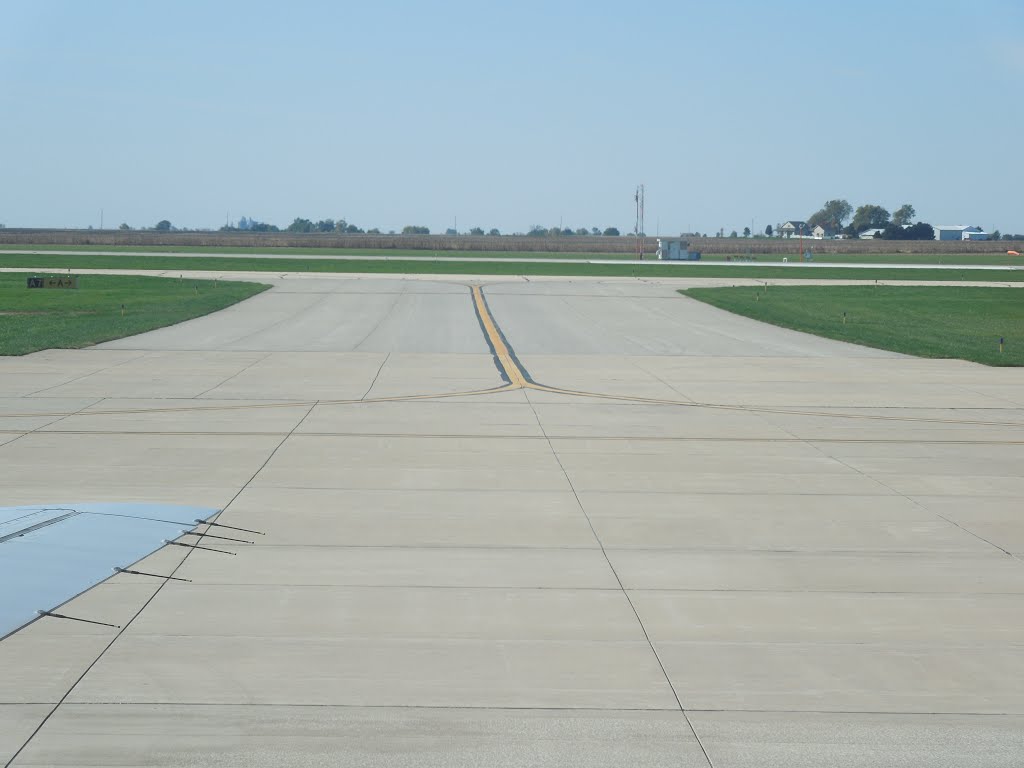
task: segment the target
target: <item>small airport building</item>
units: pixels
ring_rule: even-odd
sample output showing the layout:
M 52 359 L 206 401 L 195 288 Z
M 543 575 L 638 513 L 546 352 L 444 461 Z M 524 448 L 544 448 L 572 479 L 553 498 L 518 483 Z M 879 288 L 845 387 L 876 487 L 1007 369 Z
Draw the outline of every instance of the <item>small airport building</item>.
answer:
M 934 226 L 935 240 L 946 241 L 959 241 L 976 240 L 983 241 L 989 239 L 989 234 L 979 227 L 973 226 Z
M 689 241 L 679 238 L 658 238 L 657 258 L 660 260 L 683 261 L 693 261 L 700 260 L 701 253 L 689 250 Z

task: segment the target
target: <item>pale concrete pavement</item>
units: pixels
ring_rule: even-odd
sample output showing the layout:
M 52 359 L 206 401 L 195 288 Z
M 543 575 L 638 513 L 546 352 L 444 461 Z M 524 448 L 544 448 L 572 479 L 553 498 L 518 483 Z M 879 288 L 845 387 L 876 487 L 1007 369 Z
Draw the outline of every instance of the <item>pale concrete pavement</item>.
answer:
M 139 500 L 226 507 L 220 521 L 266 532 L 254 545 L 225 544 L 236 556 L 166 547 L 139 569 L 191 579 L 191 584 L 120 574 L 63 607 L 68 614 L 121 624 L 123 631 L 44 619 L 0 644 L 0 757 L 17 765 L 307 765 L 852 766 L 927 765 L 1018 766 L 1023 756 L 1024 521 L 1019 516 L 1024 435 L 1024 371 L 892 355 L 774 329 L 675 296 L 672 282 L 586 281 L 505 282 L 485 289 L 495 319 L 533 379 L 577 394 L 527 389 L 459 395 L 502 386 L 465 286 L 456 283 L 335 278 L 282 280 L 276 290 L 214 316 L 97 348 L 0 359 L 0 486 L 5 506 L 66 499 Z

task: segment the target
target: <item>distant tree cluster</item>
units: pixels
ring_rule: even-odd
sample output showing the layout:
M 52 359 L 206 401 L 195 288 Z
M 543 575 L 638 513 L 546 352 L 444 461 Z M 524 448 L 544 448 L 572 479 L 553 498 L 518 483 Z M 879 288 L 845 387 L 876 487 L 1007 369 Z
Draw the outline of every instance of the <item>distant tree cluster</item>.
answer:
M 854 209 L 848 201 L 840 199 L 826 201 L 822 208 L 810 216 L 807 222 L 808 234 L 820 225 L 828 236 L 835 236 L 841 233 L 848 237 L 858 237 L 863 233 L 870 230 L 878 230 L 876 237 L 895 240 L 917 240 L 934 239 L 934 230 L 929 224 L 922 222 L 912 223 L 917 214 L 915 208 L 909 204 L 903 205 L 892 214 L 884 207 L 874 204 L 864 204 Z M 772 235 L 770 227 L 765 229 L 768 236 Z
M 620 236 L 620 231 L 614 227 L 609 227 L 602 230 L 596 226 L 589 229 L 583 227 L 574 229 L 568 227 L 564 228 L 558 226 L 547 228 L 539 225 L 535 225 L 527 232 L 527 236 L 536 237 L 590 236 Z
M 220 231 L 237 231 L 260 232 L 276 232 L 280 231 L 277 226 L 242 216 L 236 225 L 226 225 L 220 228 Z
M 881 232 L 876 234 L 876 238 L 888 240 L 935 240 L 935 233 L 933 227 L 927 223 L 921 222 L 912 225 L 902 226 L 893 221 L 886 225 Z
M 809 230 L 813 230 L 816 226 L 822 226 L 827 232 L 838 233 L 842 230 L 844 222 L 852 215 L 853 209 L 849 202 L 837 199 L 827 201 L 821 209 L 810 216 L 807 222 Z
M 424 226 L 408 225 L 402 228 L 401 234 L 406 235 L 429 235 L 430 231 L 428 227 Z
M 354 225 L 350 224 L 344 219 L 335 220 L 329 218 L 314 222 L 307 218 L 296 217 L 286 229 L 287 232 L 309 233 L 365 234 L 364 230 Z

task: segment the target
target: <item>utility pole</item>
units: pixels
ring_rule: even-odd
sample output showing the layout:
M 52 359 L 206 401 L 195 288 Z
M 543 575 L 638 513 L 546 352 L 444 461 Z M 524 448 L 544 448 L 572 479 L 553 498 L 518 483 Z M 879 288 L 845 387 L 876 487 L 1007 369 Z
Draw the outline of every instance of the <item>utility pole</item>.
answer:
M 644 185 L 640 184 L 636 189 L 635 195 L 636 213 L 635 228 L 634 232 L 636 237 L 636 254 L 638 260 L 642 260 L 644 256 L 644 244 L 643 240 L 644 220 L 644 207 L 645 203 L 644 198 Z

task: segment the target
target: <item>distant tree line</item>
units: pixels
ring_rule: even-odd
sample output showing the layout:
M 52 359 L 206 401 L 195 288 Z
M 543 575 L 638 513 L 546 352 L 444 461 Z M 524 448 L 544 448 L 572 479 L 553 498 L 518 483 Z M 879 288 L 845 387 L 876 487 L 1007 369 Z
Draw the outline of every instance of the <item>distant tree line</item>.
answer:
M 558 226 L 549 228 L 545 228 L 539 225 L 535 225 L 527 232 L 527 236 L 538 237 L 584 236 L 620 236 L 620 231 L 614 227 L 609 227 L 602 230 L 597 227 L 571 229 L 573 228 L 563 228 Z
M 377 234 L 383 234 L 379 228 L 363 229 L 342 219 L 335 220 L 330 218 L 315 221 L 297 216 L 283 231 L 295 233 Z M 549 228 L 534 226 L 525 235 L 537 237 L 588 236 L 620 236 L 620 231 L 614 227 L 609 227 L 602 230 L 596 227 L 575 229 L 555 227 Z M 218 229 L 223 232 L 281 232 L 280 228 L 275 225 L 263 222 L 243 215 L 235 224 L 228 223 Z M 431 235 L 429 227 L 420 225 L 406 225 L 401 230 L 402 235 Z M 473 227 L 466 233 L 472 236 L 498 236 L 502 234 L 496 227 L 486 231 L 480 227 Z M 169 220 L 161 220 L 152 229 L 159 231 L 169 231 L 175 229 Z M 450 227 L 444 234 L 455 236 L 462 234 Z M 127 223 L 122 223 L 119 228 L 124 231 L 132 229 Z M 392 235 L 397 233 L 391 229 L 387 234 Z
M 917 214 L 913 205 L 905 204 L 892 213 L 880 205 L 866 204 L 854 209 L 847 200 L 836 199 L 828 201 L 807 220 L 804 235 L 809 236 L 814 228 L 821 225 L 829 236 L 844 235 L 853 239 L 870 230 L 879 230 L 874 237 L 887 240 L 929 240 L 935 237 L 934 227 L 924 222 L 912 223 Z M 285 231 L 295 233 L 384 234 L 379 228 L 363 229 L 342 219 L 323 219 L 315 221 L 297 216 Z M 534 224 L 524 235 L 534 237 L 621 236 L 620 230 L 615 227 L 572 228 L 557 226 L 549 228 Z M 280 227 L 243 215 L 236 223 L 219 227 L 221 232 L 280 232 Z M 730 231 L 729 238 L 783 237 L 781 230 L 769 224 L 764 228 L 764 234 L 753 234 L 750 227 L 744 227 L 741 234 L 736 230 Z M 1024 234 L 1002 233 L 997 229 L 990 234 L 990 240 L 1024 241 Z M 407 225 L 400 230 L 402 235 L 428 235 L 432 232 L 427 226 Z M 465 233 L 471 236 L 500 236 L 501 232 L 496 227 L 486 231 L 480 227 L 472 227 Z M 180 231 L 166 218 L 155 224 L 151 229 L 157 231 Z M 681 233 L 681 237 L 708 237 L 707 233 Z M 721 227 L 712 237 L 726 238 L 725 229 Z M 463 234 L 450 227 L 444 234 L 451 236 Z M 119 230 L 132 230 L 128 223 L 120 223 Z M 386 234 L 394 235 L 396 230 L 390 230 Z M 525 233 L 515 232 L 519 237 Z

